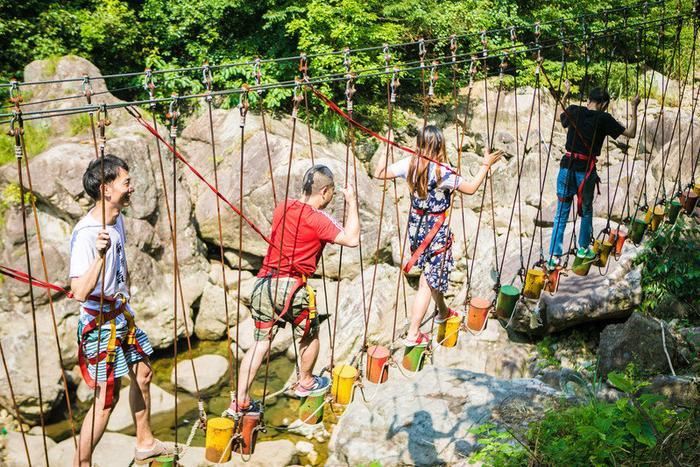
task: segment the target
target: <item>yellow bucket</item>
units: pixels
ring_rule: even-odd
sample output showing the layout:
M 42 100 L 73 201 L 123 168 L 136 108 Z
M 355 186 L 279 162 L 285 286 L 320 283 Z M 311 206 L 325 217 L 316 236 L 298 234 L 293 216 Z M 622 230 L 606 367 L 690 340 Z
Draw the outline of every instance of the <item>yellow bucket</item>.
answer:
M 700 197 L 700 183 L 695 183 L 692 189 L 695 194 L 699 197 Z
M 652 231 L 656 231 L 659 227 L 664 218 L 665 213 L 665 209 L 663 205 L 658 205 L 654 207 L 653 212 L 650 228 Z
M 453 316 L 448 319 L 443 323 L 440 324 L 438 328 L 438 343 L 439 341 L 443 347 L 453 347 L 457 344 L 460 325 L 461 323 L 461 317 Z
M 207 422 L 207 426 L 205 444 L 205 457 L 208 461 L 217 463 L 222 462 L 228 462 L 231 457 L 231 440 L 233 436 L 235 423 L 232 419 L 220 417 L 209 418 Z
M 333 370 L 332 394 L 334 402 L 343 405 L 349 404 L 352 400 L 354 384 L 358 376 L 358 372 L 357 369 L 349 365 L 338 365 Z
M 544 271 L 540 269 L 529 269 L 526 275 L 526 279 L 523 294 L 526 298 L 533 299 L 539 299 L 543 288 L 544 287 L 545 277 Z
M 645 219 L 646 224 L 650 224 L 653 216 L 653 209 L 649 207 L 645 214 Z

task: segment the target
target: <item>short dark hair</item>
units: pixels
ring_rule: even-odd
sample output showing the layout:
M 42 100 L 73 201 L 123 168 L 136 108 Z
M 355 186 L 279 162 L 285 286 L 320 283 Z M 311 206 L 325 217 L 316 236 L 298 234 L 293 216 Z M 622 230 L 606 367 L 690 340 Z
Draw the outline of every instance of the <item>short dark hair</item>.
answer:
M 333 173 L 327 166 L 318 164 L 308 169 L 304 175 L 302 188 L 303 192 L 306 196 L 317 193 L 324 187 L 334 183 Z
M 96 158 L 91 161 L 83 176 L 83 186 L 87 194 L 95 200 L 99 199 L 101 194 L 100 186 L 102 183 L 102 162 L 101 158 Z M 118 175 L 120 168 L 128 173 L 130 167 L 124 160 L 116 156 L 107 153 L 104 157 L 104 184 L 114 181 Z
M 597 87 L 590 90 L 589 95 L 589 101 L 595 102 L 601 104 L 605 104 L 610 102 L 610 96 L 607 90 Z

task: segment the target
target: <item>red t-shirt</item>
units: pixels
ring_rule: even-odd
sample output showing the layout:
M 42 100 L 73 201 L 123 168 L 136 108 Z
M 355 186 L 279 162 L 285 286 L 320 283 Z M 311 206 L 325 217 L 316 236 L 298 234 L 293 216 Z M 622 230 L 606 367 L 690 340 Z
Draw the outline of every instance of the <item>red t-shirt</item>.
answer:
M 288 199 L 286 214 L 284 216 L 284 202 L 277 204 L 273 215 L 271 239 L 275 247 L 269 246 L 260 271 L 257 277 L 263 277 L 278 269 L 278 276 L 312 275 L 316 270 L 318 260 L 326 243 L 332 242 L 343 229 L 331 216 L 313 207 L 298 200 Z M 282 240 L 282 258 L 280 263 L 279 245 Z M 282 236 L 284 225 L 284 236 Z

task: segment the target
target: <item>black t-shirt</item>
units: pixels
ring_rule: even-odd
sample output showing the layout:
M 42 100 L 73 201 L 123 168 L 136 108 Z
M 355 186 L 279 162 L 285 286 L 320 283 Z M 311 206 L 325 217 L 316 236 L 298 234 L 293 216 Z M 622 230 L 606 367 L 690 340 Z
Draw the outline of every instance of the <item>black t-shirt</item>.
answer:
M 616 139 L 624 132 L 625 128 L 608 113 L 603 111 L 591 110 L 584 106 L 570 105 L 560 116 L 562 127 L 568 128 L 566 146 L 567 151 L 599 157 L 605 137 L 609 136 Z M 561 161 L 560 167 L 567 168 L 571 167 L 574 171 L 583 171 L 587 170 L 588 161 L 577 159 L 572 160 L 564 156 Z

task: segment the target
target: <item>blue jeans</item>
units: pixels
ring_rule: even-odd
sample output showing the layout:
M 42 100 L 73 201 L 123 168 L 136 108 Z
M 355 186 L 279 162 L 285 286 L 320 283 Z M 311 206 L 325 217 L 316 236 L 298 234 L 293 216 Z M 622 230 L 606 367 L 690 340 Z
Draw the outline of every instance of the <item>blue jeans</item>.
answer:
M 550 256 L 561 256 L 565 230 L 572 203 L 580 185 L 584 180 L 586 173 L 582 171 L 575 171 L 564 168 L 560 168 L 557 180 L 557 195 L 559 200 L 557 205 L 549 251 Z M 582 212 L 580 230 L 578 237 L 578 246 L 586 249 L 590 244 L 592 233 L 592 222 L 594 190 L 597 178 L 597 172 L 593 171 L 584 186 L 582 197 Z

